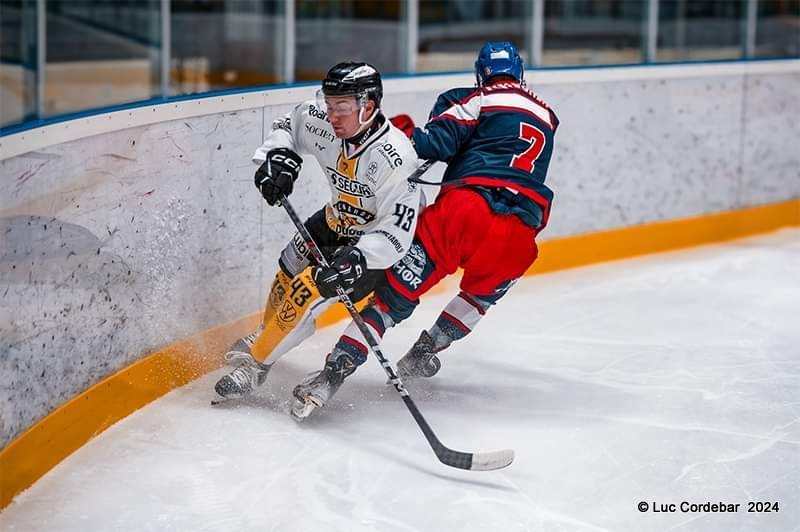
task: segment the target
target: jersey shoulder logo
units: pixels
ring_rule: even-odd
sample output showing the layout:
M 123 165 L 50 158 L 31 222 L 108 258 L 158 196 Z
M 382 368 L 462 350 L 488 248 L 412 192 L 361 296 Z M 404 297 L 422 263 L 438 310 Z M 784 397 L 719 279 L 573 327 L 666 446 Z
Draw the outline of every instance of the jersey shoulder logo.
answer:
M 317 118 L 321 120 L 328 121 L 327 113 L 324 111 L 318 108 L 313 104 L 309 104 L 308 113 L 311 116 Z
M 388 163 L 391 169 L 395 169 L 403 165 L 403 159 L 400 154 L 398 150 L 395 146 L 388 142 L 385 142 L 379 146 L 378 153 L 384 157 Z

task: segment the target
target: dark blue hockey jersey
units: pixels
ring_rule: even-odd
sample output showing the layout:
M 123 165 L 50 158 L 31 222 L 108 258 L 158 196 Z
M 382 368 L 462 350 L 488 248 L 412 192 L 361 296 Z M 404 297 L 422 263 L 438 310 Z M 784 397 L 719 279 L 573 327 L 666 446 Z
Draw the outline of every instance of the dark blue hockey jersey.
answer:
M 517 214 L 530 225 L 541 228 L 547 223 L 553 192 L 544 184 L 553 149 L 554 135 L 559 122 L 554 112 L 532 92 L 516 83 L 503 81 L 479 88 L 457 88 L 446 91 L 439 96 L 424 129 L 415 128 L 412 138 L 419 158 L 439 160 L 448 163 L 443 179 L 443 186 L 473 186 L 480 189 L 492 208 L 499 212 Z

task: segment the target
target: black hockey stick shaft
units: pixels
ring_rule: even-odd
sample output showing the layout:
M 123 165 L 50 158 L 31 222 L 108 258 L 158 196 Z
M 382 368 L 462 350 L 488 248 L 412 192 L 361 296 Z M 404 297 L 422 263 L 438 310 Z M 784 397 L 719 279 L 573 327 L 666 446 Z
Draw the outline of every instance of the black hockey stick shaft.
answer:
M 340 302 L 345 305 L 357 327 L 381 364 L 390 381 L 401 397 L 429 443 L 437 457 L 443 464 L 462 469 L 478 469 L 482 470 L 497 469 L 509 465 L 513 459 L 513 452 L 508 450 L 478 455 L 453 450 L 442 444 L 416 405 L 390 363 L 383 354 L 378 342 L 356 309 L 352 301 L 345 291 L 340 285 L 336 289 Z M 284 195 L 281 199 L 281 203 L 306 244 L 313 257 L 321 267 L 330 267 L 326 259 L 292 206 Z M 434 161 L 427 161 L 413 174 L 418 177 L 432 165 Z

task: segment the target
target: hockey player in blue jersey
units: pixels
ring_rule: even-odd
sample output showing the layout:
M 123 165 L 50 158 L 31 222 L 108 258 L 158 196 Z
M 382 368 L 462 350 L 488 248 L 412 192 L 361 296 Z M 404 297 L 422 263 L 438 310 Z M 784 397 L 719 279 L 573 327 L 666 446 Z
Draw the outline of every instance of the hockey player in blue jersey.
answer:
M 374 297 L 361 314 L 374 336 L 382 337 L 386 329 L 411 316 L 422 294 L 460 267 L 464 272 L 459 293 L 443 310 L 431 328 L 425 331 L 397 365 L 401 377 L 432 377 L 442 366 L 437 354 L 470 332 L 489 308 L 498 302 L 534 262 L 538 254 L 535 238 L 548 221 L 553 193 L 545 184 L 558 119 L 550 107 L 525 86 L 523 62 L 516 48 L 509 42 L 489 42 L 480 51 L 475 64 L 477 87 L 450 89 L 439 96 L 424 128 L 415 128 L 407 115 L 391 118 L 393 123 L 408 134 L 420 158 L 447 162 L 441 189 L 434 203 L 422 212 L 409 253 L 387 271 L 388 284 L 376 289 Z M 309 378 L 294 389 L 293 415 L 304 418 L 316 407 L 324 405 L 348 375 L 367 359 L 367 349 L 354 323 L 348 325 L 327 360 L 346 360 L 345 370 L 333 379 Z

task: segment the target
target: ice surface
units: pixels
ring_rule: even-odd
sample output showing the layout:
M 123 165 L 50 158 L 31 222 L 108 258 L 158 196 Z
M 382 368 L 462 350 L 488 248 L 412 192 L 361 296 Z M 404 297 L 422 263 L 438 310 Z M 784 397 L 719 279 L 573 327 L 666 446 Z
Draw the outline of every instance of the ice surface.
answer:
M 486 317 L 475 333 L 442 355 L 443 370 L 433 379 L 408 384 L 410 393 L 442 441 L 458 451 L 488 451 L 508 447 L 516 451 L 515 463 L 501 471 L 475 472 L 452 469 L 440 464 L 374 358 L 350 378 L 325 410 L 298 426 L 287 414 L 291 389 L 307 372 L 318 368 L 343 325 L 324 330 L 280 362 L 256 397 L 243 404 L 209 407 L 217 372 L 177 390 L 110 428 L 63 462 L 0 513 L 0 529 L 4 531 L 168 530 L 383 531 L 500 531 L 543 530 L 683 531 L 798 530 L 800 526 L 800 230 L 792 229 L 757 238 L 523 279 Z M 451 294 L 430 297 L 410 320 L 387 334 L 383 350 L 394 362 L 432 321 Z M 741 505 L 737 513 L 638 512 L 639 501 L 660 505 L 710 501 Z M 778 513 L 747 513 L 747 501 L 778 501 Z

